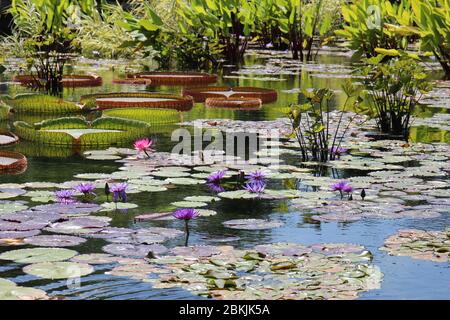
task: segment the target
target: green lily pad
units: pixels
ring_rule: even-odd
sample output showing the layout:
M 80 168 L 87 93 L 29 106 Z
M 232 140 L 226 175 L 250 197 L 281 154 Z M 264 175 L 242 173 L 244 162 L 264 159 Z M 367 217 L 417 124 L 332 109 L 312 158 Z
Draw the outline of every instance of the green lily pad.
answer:
M 88 264 L 83 263 L 69 262 L 43 262 L 41 263 L 34 263 L 23 268 L 24 272 L 41 278 L 48 279 L 61 279 L 76 278 L 84 276 L 90 274 L 94 272 L 94 268 Z
M 21 249 L 9 251 L 0 254 L 0 260 L 9 260 L 13 261 L 17 263 L 28 263 L 51 262 L 67 260 L 71 258 L 77 254 L 77 252 L 73 250 L 66 249 L 60 248 L 35 248 L 31 249 Z
M 230 220 L 223 222 L 223 223 L 226 227 L 234 229 L 247 230 L 259 230 L 270 229 L 280 227 L 284 224 L 280 221 L 276 220 L 250 219 L 233 219 L 235 220 Z
M 213 202 L 221 200 L 219 199 L 221 198 L 210 196 L 189 196 L 183 199 L 186 201 L 204 202 Z
M 138 205 L 136 204 L 130 203 L 116 202 L 118 203 L 112 202 L 106 202 L 101 204 L 101 205 L 104 209 L 100 210 L 103 211 L 111 211 L 129 209 L 133 209 L 138 207 Z
M 173 202 L 170 204 L 177 207 L 186 208 L 195 208 L 204 207 L 208 205 L 208 204 L 204 202 L 192 201 L 176 201 L 178 202 Z

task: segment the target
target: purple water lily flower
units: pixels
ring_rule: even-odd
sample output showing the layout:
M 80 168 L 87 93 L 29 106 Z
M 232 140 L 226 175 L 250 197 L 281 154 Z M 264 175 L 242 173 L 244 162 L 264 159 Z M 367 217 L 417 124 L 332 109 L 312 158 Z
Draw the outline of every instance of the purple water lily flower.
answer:
M 199 212 L 194 209 L 190 208 L 185 208 L 181 209 L 177 209 L 173 214 L 175 218 L 180 220 L 184 220 L 185 224 L 185 231 L 186 235 L 185 242 L 185 246 L 188 246 L 189 232 L 189 222 L 191 219 L 195 219 L 199 216 Z
M 264 190 L 266 186 L 266 183 L 261 181 L 257 182 L 247 182 L 244 187 L 244 189 L 252 193 L 262 193 Z
M 248 181 L 248 182 L 252 183 L 259 182 L 264 182 L 266 177 L 266 175 L 263 171 L 259 170 L 255 170 L 257 171 L 253 172 L 246 176 L 245 177 Z
M 353 187 L 349 185 L 345 185 L 342 190 L 344 192 L 348 193 L 352 193 L 354 189 Z
M 113 193 L 113 201 L 116 202 L 119 200 L 123 201 L 121 202 L 126 202 L 127 200 L 126 190 L 128 187 L 128 183 L 124 182 L 122 183 L 118 183 L 113 185 L 109 187 L 109 191 Z
M 349 185 L 347 181 L 341 181 L 332 185 L 331 188 L 332 191 L 339 191 L 341 196 L 341 200 L 343 197 L 343 193 L 345 192 L 349 194 L 350 195 L 353 191 L 353 187 Z
M 55 196 L 57 197 L 57 200 L 59 203 L 66 204 L 74 203 L 75 202 L 74 195 L 72 190 L 60 190 L 55 192 Z
M 342 191 L 344 187 L 348 185 L 348 182 L 346 181 L 340 181 L 336 183 L 331 186 L 331 190 L 334 191 Z
M 224 176 L 226 172 L 226 170 L 221 170 L 210 174 L 207 178 L 208 183 L 213 183 L 217 184 L 221 182 L 220 181 Z
M 84 194 L 84 196 L 91 195 L 95 195 L 95 193 L 93 193 L 94 188 L 95 190 L 95 185 L 91 183 L 82 183 L 75 187 L 75 190 L 79 192 Z
M 220 184 L 216 183 L 208 183 L 207 186 L 209 189 L 217 193 L 220 193 L 225 191 L 225 190 Z
M 174 217 L 180 220 L 185 220 L 196 219 L 199 215 L 198 211 L 194 210 L 196 209 L 188 208 L 185 208 L 181 209 L 177 209 L 173 214 Z

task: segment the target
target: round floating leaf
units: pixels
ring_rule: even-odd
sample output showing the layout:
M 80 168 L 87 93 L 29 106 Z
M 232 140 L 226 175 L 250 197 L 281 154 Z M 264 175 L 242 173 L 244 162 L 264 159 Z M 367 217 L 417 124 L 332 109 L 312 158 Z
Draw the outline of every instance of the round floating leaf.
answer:
M 176 247 L 171 249 L 170 252 L 176 255 L 188 257 L 207 257 L 221 253 L 221 252 L 220 248 L 213 246 L 191 246 L 189 247 Z
M 203 202 L 210 202 L 219 201 L 220 199 L 221 198 L 210 196 L 189 196 L 183 199 L 186 201 Z
M 49 298 L 45 291 L 38 289 L 19 286 L 12 282 L 12 285 L 9 285 L 4 282 L 5 279 L 0 279 L 0 300 L 40 300 Z
M 83 263 L 69 262 L 44 262 L 42 263 L 34 263 L 23 268 L 23 271 L 28 274 L 34 275 L 34 276 L 46 279 L 61 279 L 76 278 L 84 276 L 90 274 L 94 272 L 94 268 L 88 264 Z
M 151 252 L 155 254 L 160 254 L 166 252 L 167 248 L 165 246 L 158 244 L 148 245 L 138 244 L 140 245 L 132 244 L 109 244 L 102 248 L 105 252 L 116 255 L 128 257 L 142 258 L 147 256 Z
M 8 213 L 11 213 L 20 211 L 24 210 L 28 208 L 28 206 L 27 206 L 21 202 L 14 202 L 5 200 L 5 201 L 0 202 L 0 215 Z
M 203 184 L 205 181 L 206 180 L 202 180 L 190 178 L 170 178 L 165 180 L 166 184 L 167 183 L 178 185 L 190 185 Z
M 135 217 L 135 220 L 139 221 L 156 220 L 173 220 L 176 218 L 174 217 L 173 216 L 173 212 L 162 212 L 160 213 L 155 213 L 145 214 L 139 215 Z
M 226 227 L 234 229 L 249 230 L 260 230 L 280 227 L 284 224 L 280 221 L 276 220 L 250 219 L 233 219 L 235 220 L 231 220 L 223 222 L 223 223 Z
M 227 191 L 219 193 L 218 196 L 223 198 L 232 199 L 253 199 L 258 197 L 259 195 L 260 194 L 252 193 L 251 193 L 245 190 L 237 190 L 235 191 Z
M 193 201 L 179 201 L 175 202 L 173 202 L 170 204 L 177 207 L 186 208 L 197 208 L 207 206 L 208 204 L 203 202 Z
M 95 265 L 96 264 L 109 264 L 113 263 L 128 264 L 142 264 L 146 261 L 142 259 L 136 259 L 119 257 L 108 254 L 100 253 L 93 253 L 91 254 L 84 254 L 73 257 L 70 261 L 74 262 L 91 264 Z
M 25 243 L 36 246 L 51 247 L 65 247 L 76 246 L 86 242 L 86 239 L 79 237 L 63 235 L 41 235 L 23 239 Z
M 213 210 L 203 209 L 196 209 L 196 210 L 199 214 L 199 216 L 212 216 L 217 214 L 217 212 Z
M 61 261 L 69 259 L 76 255 L 77 253 L 76 251 L 67 249 L 59 248 L 35 248 L 31 249 L 21 249 L 10 251 L 5 252 L 0 255 L 0 260 L 9 260 L 13 261 L 17 263 L 29 263 L 50 262 Z
M 104 208 L 102 211 L 113 211 L 118 210 L 133 209 L 138 207 L 138 205 L 132 203 L 128 203 L 118 202 L 117 203 L 113 202 L 106 202 L 100 205 Z

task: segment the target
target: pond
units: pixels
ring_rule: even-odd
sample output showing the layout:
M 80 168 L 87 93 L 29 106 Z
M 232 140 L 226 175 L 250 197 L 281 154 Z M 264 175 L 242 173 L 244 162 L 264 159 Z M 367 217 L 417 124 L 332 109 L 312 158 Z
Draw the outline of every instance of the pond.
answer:
M 204 183 L 192 184 L 177 180 L 185 178 L 203 179 L 214 170 L 207 168 L 181 169 L 169 164 L 169 168 L 153 176 L 154 179 L 173 179 L 170 188 L 154 182 L 145 186 L 151 191 L 136 192 L 129 190 L 127 202 L 138 206 L 117 210 L 113 206 L 91 215 L 110 218 L 111 227 L 137 229 L 160 227 L 184 231 L 184 223 L 175 219 L 135 219 L 138 215 L 170 212 L 178 206 L 183 207 L 198 204 L 200 209 L 214 210 L 190 222 L 189 245 L 230 246 L 240 250 L 249 250 L 259 245 L 283 242 L 311 246 L 315 244 L 338 243 L 360 245 L 373 254 L 371 265 L 377 266 L 383 274 L 381 284 L 368 290 L 359 290 L 358 297 L 362 299 L 449 299 L 450 264 L 446 261 L 435 261 L 411 258 L 412 254 L 390 255 L 388 251 L 380 250 L 386 239 L 404 228 L 432 231 L 445 231 L 449 226 L 449 197 L 448 186 L 449 164 L 448 152 L 449 134 L 444 125 L 428 126 L 427 121 L 418 121 L 420 125 L 412 128 L 412 143 L 424 143 L 423 150 L 430 150 L 427 145 L 435 142 L 435 154 L 427 152 L 423 158 L 411 152 L 411 158 L 399 159 L 401 147 L 397 145 L 390 149 L 383 145 L 362 144 L 359 151 L 375 153 L 382 170 L 374 172 L 388 172 L 390 166 L 400 166 L 393 170 L 394 181 L 383 178 L 376 183 L 371 180 L 374 176 L 354 165 L 320 168 L 303 166 L 293 152 L 281 154 L 282 164 L 298 167 L 293 176 L 289 169 L 281 170 L 287 176 L 268 178 L 267 190 L 299 190 L 300 196 L 295 199 L 283 196 L 278 199 L 274 196 L 237 199 L 222 197 L 218 200 L 187 198 L 194 196 L 218 196 Z M 298 102 L 299 89 L 330 88 L 336 93 L 335 106 L 343 106 L 345 98 L 341 90 L 342 80 L 351 76 L 352 66 L 347 56 L 334 52 L 319 55 L 318 63 L 300 65 L 277 54 L 268 51 L 248 53 L 244 68 L 226 67 L 220 72 L 218 86 L 253 86 L 275 89 L 279 95 L 276 102 L 265 104 L 260 110 L 246 111 L 206 108 L 203 103 L 196 103 L 191 111 L 182 113 L 173 123 L 156 124 L 150 136 L 154 142 L 152 146 L 158 153 L 171 151 L 178 141 L 171 141 L 171 134 L 183 122 L 188 123 L 184 127 L 194 132 L 189 122 L 201 119 L 229 119 L 235 121 L 252 121 L 240 123 L 241 127 L 253 127 L 253 121 L 272 121 L 286 116 L 287 105 Z M 93 202 L 101 204 L 107 200 L 103 192 L 104 178 L 113 177 L 118 180 L 128 179 L 130 184 L 142 186 L 136 180 L 143 179 L 146 160 L 126 161 L 123 155 L 114 160 L 88 159 L 81 154 L 93 148 L 87 147 L 81 150 L 71 147 L 37 145 L 31 142 L 22 141 L 3 150 L 22 152 L 28 159 L 28 170 L 18 175 L 0 175 L 0 190 L 4 193 L 18 191 L 16 195 L 0 201 L 1 210 L 8 210 L 12 202 L 30 207 L 47 204 L 51 192 L 67 181 L 99 181 Z M 142 271 L 127 271 L 132 277 L 111 273 L 117 262 L 93 264 L 95 271 L 83 276 L 79 285 L 68 284 L 66 279 L 49 280 L 23 271 L 24 264 L 16 261 L 0 260 L 0 277 L 14 282 L 18 285 L 42 289 L 48 296 L 73 299 L 206 299 L 181 285 L 165 286 L 157 281 L 142 281 Z M 126 64 L 117 64 L 112 68 L 108 62 L 83 60 L 71 67 L 75 71 L 95 72 L 103 78 L 103 87 L 65 89 L 63 98 L 77 102 L 82 95 L 99 92 L 146 91 L 179 93 L 180 87 L 152 87 L 112 84 L 112 80 L 124 75 Z M 328 214 L 342 214 L 336 220 L 314 219 L 313 200 L 307 195 L 316 191 L 323 192 L 327 200 L 330 185 L 334 182 L 347 179 L 355 183 L 354 205 L 349 201 L 341 201 L 335 192 Z M 118 244 L 99 237 L 84 237 L 87 241 L 67 247 L 81 254 L 105 253 L 104 246 Z M 255 222 L 248 229 L 227 227 L 226 221 L 251 218 L 280 222 L 276 227 L 254 230 Z M 416 110 L 417 119 L 430 118 L 436 115 L 449 113 L 450 102 L 446 99 L 441 105 L 422 106 Z M 415 215 L 392 218 L 390 209 L 397 206 L 417 206 Z M 19 85 L 7 84 L 9 75 L 3 75 L 0 93 L 11 94 L 28 91 Z M 380 210 L 358 207 L 363 186 L 368 190 L 367 201 L 375 200 Z M 403 176 L 398 172 L 424 166 L 436 175 Z M 168 248 L 184 245 L 184 236 L 165 238 L 162 244 Z M 361 219 L 346 219 L 345 210 L 360 210 L 373 213 Z M 0 254 L 13 250 L 37 247 L 24 242 L 14 246 L 6 244 L 0 246 Z M 50 117 L 16 115 L 15 121 L 39 122 Z M 77 136 L 90 129 L 74 130 L 70 133 Z M 4 122 L 1 129 L 8 129 L 12 123 Z M 274 164 L 269 161 L 261 165 L 269 167 Z M 435 187 L 413 189 L 422 185 Z M 21 194 L 19 190 L 26 190 L 27 194 Z M 43 231 L 42 235 L 55 233 Z M 133 145 L 121 145 L 126 149 Z M 424 218 L 422 212 L 431 215 Z M 426 208 L 420 205 L 432 205 Z

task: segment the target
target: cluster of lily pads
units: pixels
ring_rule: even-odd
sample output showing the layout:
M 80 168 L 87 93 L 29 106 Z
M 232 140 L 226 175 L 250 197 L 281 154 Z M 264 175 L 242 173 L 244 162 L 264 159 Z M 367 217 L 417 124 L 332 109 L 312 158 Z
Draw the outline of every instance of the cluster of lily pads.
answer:
M 274 243 L 276 244 L 260 245 L 248 250 L 239 250 L 229 246 L 197 246 L 172 248 L 167 255 L 147 260 L 149 264 L 132 265 L 128 264 L 120 265 L 107 273 L 118 276 L 129 276 L 151 283 L 154 288 L 164 288 L 181 287 L 189 290 L 198 295 L 220 299 L 356 299 L 361 292 L 379 288 L 383 276 L 378 267 L 371 264 L 372 255 L 364 247 L 350 244 L 317 244 L 310 246 L 288 243 Z
M 404 230 L 400 230 L 395 234 L 389 237 L 385 240 L 384 245 L 380 250 L 387 251 L 390 255 L 401 256 L 408 256 L 415 259 L 428 260 L 439 262 L 448 262 L 450 259 L 450 229 L 443 231 L 428 231 L 413 229 L 408 229 Z

